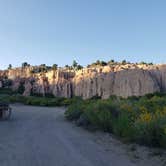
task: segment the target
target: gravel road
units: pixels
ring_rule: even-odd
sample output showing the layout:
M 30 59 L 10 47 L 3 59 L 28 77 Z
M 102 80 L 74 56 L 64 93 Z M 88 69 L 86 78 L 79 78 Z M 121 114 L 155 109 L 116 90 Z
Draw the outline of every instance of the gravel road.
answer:
M 57 108 L 37 107 L 18 105 L 12 105 L 13 110 L 12 119 L 9 121 L 0 121 L 0 166 L 133 166 L 136 164 L 130 160 L 125 154 L 117 153 L 107 149 L 108 148 L 101 143 L 98 143 L 98 137 L 94 136 L 94 134 L 80 128 L 69 122 L 64 119 L 64 108 Z

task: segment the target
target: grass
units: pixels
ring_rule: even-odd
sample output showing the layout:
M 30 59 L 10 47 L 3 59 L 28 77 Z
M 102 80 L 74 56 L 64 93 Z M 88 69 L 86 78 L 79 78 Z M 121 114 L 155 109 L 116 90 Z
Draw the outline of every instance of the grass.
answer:
M 13 103 L 21 103 L 26 105 L 41 106 L 67 106 L 71 104 L 74 100 L 73 99 L 69 99 L 56 97 L 52 98 L 48 97 L 42 97 L 28 96 L 28 97 L 20 95 L 16 94 L 18 95 L 10 95 L 12 96 L 4 95 L 0 95 L 0 101 L 4 102 Z
M 26 105 L 41 106 L 67 106 L 73 103 L 71 102 L 74 102 L 75 98 L 71 99 L 62 98 L 58 97 L 54 97 L 48 94 L 47 97 L 35 96 L 28 96 L 28 97 L 20 95 L 19 93 L 14 92 L 10 89 L 6 88 L 0 88 L 0 100 L 1 102 L 14 103 L 22 103 Z
M 0 88 L 0 94 L 3 95 L 9 95 L 13 94 L 13 91 L 9 88 Z

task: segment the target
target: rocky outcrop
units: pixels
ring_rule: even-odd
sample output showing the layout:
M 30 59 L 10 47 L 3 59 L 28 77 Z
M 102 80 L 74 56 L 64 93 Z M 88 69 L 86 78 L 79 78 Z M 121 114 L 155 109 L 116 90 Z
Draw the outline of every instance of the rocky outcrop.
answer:
M 86 68 L 77 71 L 69 70 L 61 68 L 55 71 L 54 70 L 50 70 L 46 72 L 34 73 L 31 72 L 34 67 L 18 68 L 6 71 L 0 71 L 0 77 L 4 77 L 4 76 L 13 81 L 12 87 L 13 91 L 19 89 L 20 84 L 24 85 L 24 89 L 23 95 L 28 96 L 32 93 L 37 94 L 41 94 L 44 96 L 47 94 L 51 94 L 55 96 L 71 98 L 70 97 L 74 96 L 80 96 L 86 99 L 94 97 L 100 97 L 104 99 L 108 98 L 113 95 L 125 97 L 132 96 L 142 96 L 149 93 L 160 92 L 166 92 L 166 65 L 146 65 L 128 64 L 125 65 L 115 65 L 102 67 Z
M 31 85 L 30 81 L 26 81 L 24 85 L 25 91 L 24 89 L 23 96 L 30 96 L 31 94 L 32 89 L 32 85 Z
M 86 98 L 90 98 L 94 96 L 98 96 L 105 99 L 108 98 L 113 95 L 125 97 L 132 96 L 142 96 L 149 93 L 152 93 L 160 91 L 160 87 L 158 84 L 157 80 L 153 78 L 149 71 L 144 70 L 140 69 L 133 69 L 129 70 L 122 70 L 117 72 L 99 73 L 101 74 L 95 73 L 91 73 L 86 75 L 86 74 L 81 76 L 77 76 L 73 79 L 74 93 L 75 96 L 81 96 L 86 99 Z

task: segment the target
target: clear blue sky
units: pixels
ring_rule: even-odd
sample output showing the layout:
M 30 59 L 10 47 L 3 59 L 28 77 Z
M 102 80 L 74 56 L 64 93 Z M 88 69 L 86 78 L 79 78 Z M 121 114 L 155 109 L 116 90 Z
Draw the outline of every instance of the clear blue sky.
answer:
M 73 59 L 77 60 L 80 64 L 85 65 L 98 59 L 105 60 L 114 59 L 118 61 L 125 59 L 132 62 L 139 61 L 144 61 L 158 63 L 166 63 L 166 0 L 0 0 L 0 68 L 6 68 L 10 62 L 14 66 L 19 66 L 22 62 L 26 61 L 31 64 L 40 64 L 44 63 L 49 65 L 56 63 L 60 66 L 72 63 Z

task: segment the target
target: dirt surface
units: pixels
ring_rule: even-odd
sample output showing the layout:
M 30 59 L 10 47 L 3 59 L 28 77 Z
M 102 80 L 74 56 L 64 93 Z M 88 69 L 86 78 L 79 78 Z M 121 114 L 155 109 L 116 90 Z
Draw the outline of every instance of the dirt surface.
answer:
M 139 148 L 135 145 L 124 145 L 118 141 L 114 139 L 108 134 L 98 132 L 92 133 L 80 128 L 69 122 L 64 119 L 64 108 L 31 107 L 31 106 L 16 105 L 12 105 L 13 110 L 12 119 L 9 121 L 1 121 L 0 128 L 0 166 L 142 166 L 146 165 L 147 166 L 166 165 L 164 160 L 163 153 L 157 151 L 158 153 L 150 151 L 145 148 Z

